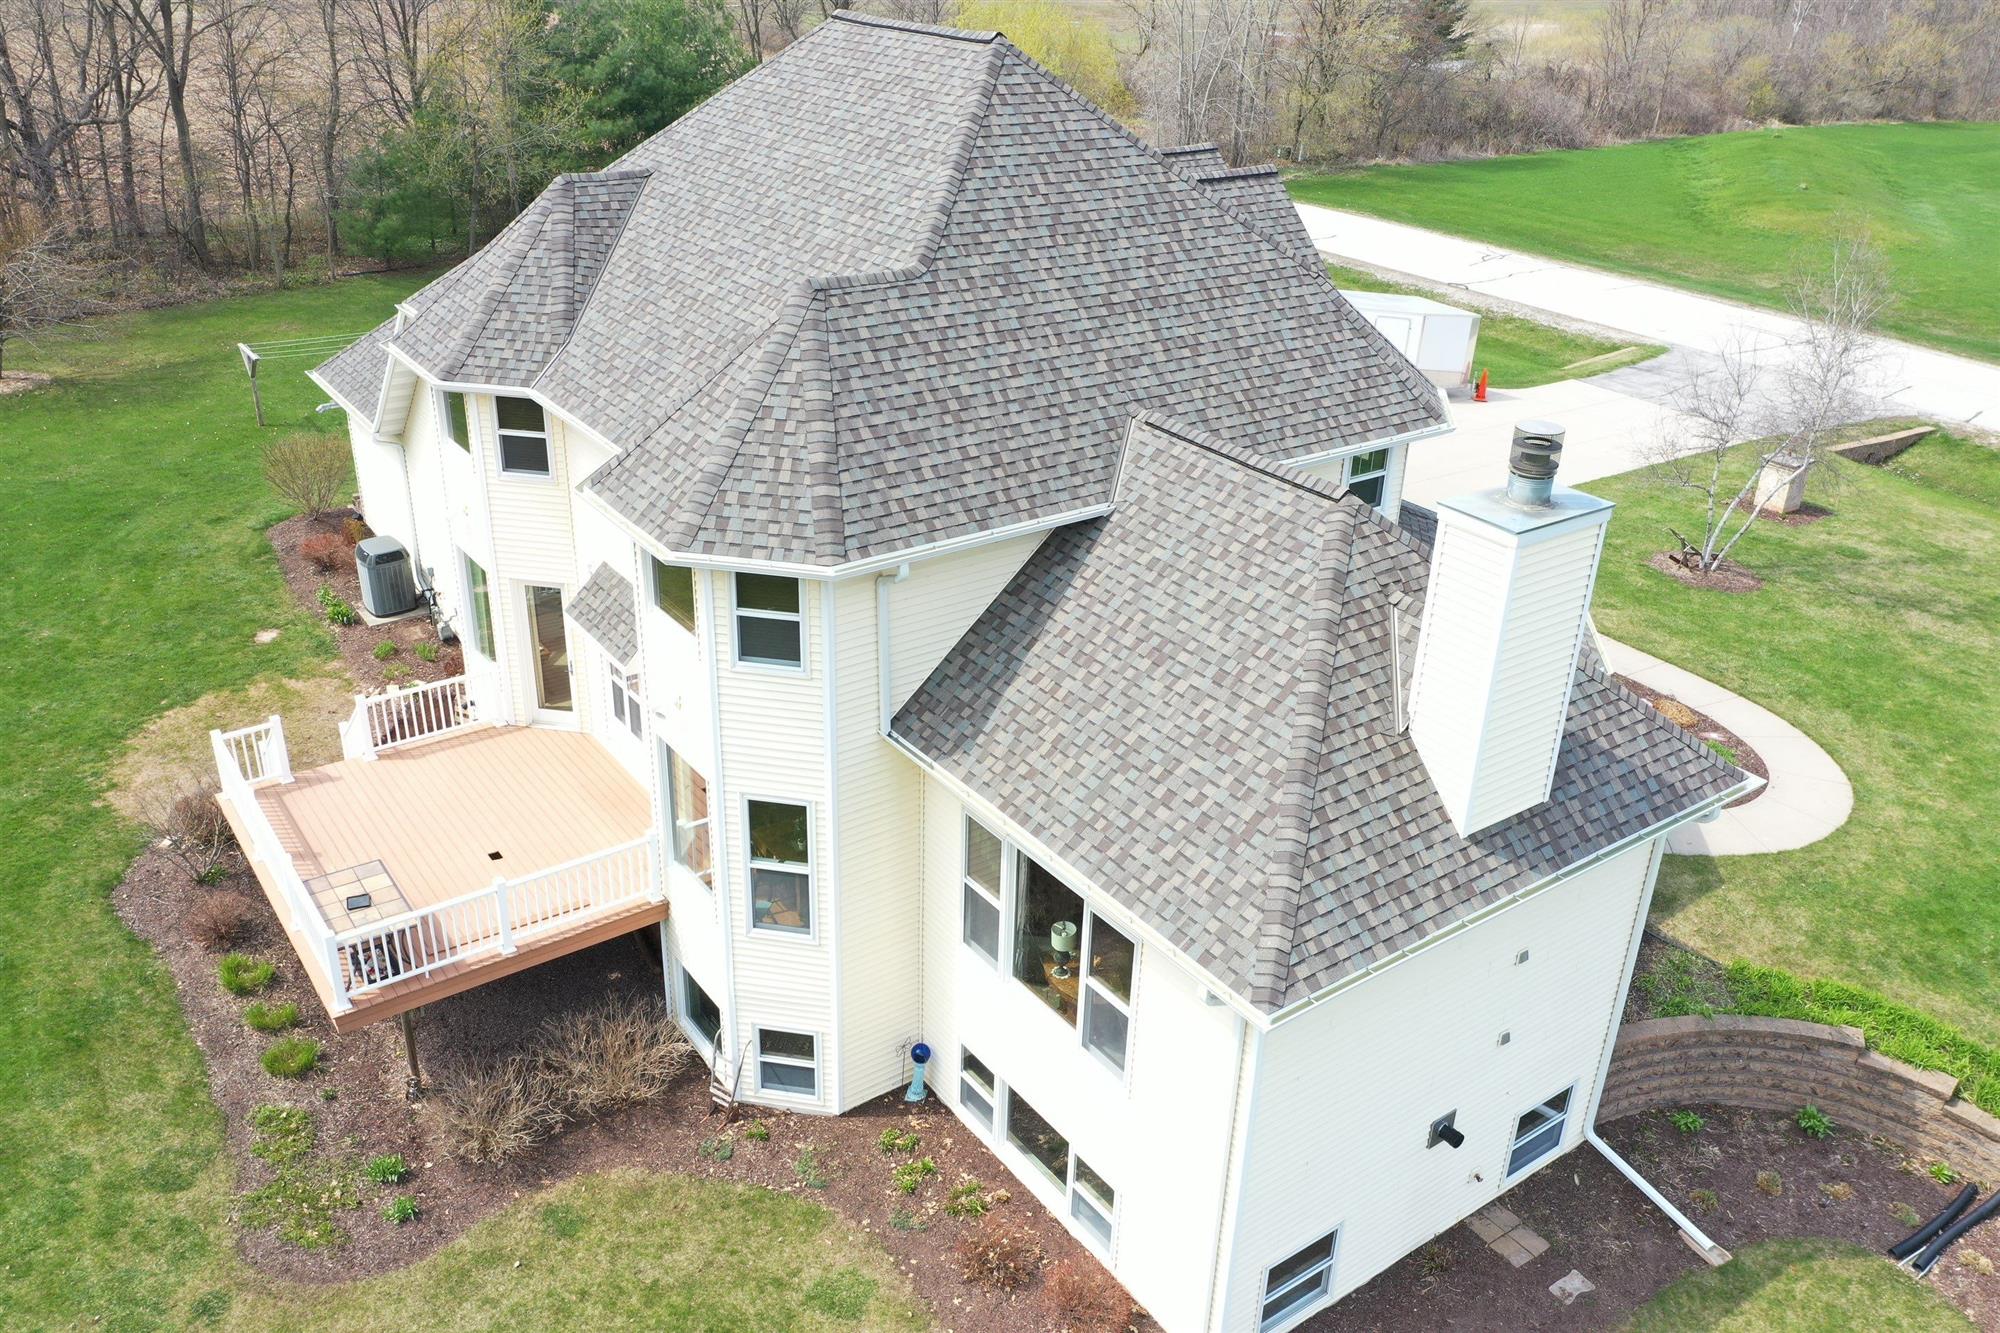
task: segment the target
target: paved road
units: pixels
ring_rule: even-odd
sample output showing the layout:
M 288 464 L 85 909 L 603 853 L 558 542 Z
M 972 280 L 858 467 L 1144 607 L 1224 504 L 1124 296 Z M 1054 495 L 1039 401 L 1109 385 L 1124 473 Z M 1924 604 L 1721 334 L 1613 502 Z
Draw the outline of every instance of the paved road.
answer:
M 1454 400 L 1455 435 L 1415 447 L 1405 493 L 1420 501 L 1493 483 L 1513 420 L 1532 415 L 1554 418 L 1570 429 L 1563 476 L 1576 482 L 1629 469 L 1661 431 L 1668 400 L 1687 362 L 1714 356 L 1719 347 L 1740 345 L 1762 364 L 1777 364 L 1789 355 L 1800 327 L 1788 316 L 1391 222 L 1309 205 L 1297 206 L 1319 250 L 1631 333 L 1639 341 L 1668 344 L 1670 356 L 1591 379 L 1520 391 L 1484 405 Z M 1881 355 L 1871 367 L 1871 386 L 1884 414 L 1907 413 L 2000 428 L 2000 366 L 1885 339 Z

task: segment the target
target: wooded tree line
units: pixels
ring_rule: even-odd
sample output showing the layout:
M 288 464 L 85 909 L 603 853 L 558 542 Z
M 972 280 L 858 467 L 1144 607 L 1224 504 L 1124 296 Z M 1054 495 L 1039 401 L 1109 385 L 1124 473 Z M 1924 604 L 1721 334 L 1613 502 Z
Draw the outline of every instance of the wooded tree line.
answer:
M 1873 119 L 1989 119 L 2000 115 L 2000 0 L 1621 0 L 1492 23 L 1468 0 L 1124 0 L 1139 38 L 1130 73 L 1151 131 L 1161 142 L 1217 141 L 1237 162 L 1264 156 L 1313 163 L 1496 154 L 1738 128 L 1775 121 L 1799 123 Z

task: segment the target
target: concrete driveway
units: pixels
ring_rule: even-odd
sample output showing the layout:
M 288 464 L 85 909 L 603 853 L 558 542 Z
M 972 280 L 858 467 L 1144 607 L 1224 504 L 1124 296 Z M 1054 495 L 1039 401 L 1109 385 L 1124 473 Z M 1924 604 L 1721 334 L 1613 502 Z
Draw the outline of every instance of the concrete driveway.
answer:
M 1393 222 L 1301 203 L 1297 209 L 1322 254 L 1355 260 L 1630 333 L 1635 341 L 1667 344 L 1669 356 L 1590 379 L 1495 395 L 1486 405 L 1454 399 L 1455 434 L 1413 447 L 1404 493 L 1420 503 L 1495 481 L 1514 420 L 1545 416 L 1569 428 L 1563 478 L 1574 483 L 1631 469 L 1660 434 L 1668 413 L 1663 410 L 1689 361 L 1713 357 L 1720 347 L 1739 346 L 1760 364 L 1777 365 L 1789 357 L 1799 336 L 1799 322 L 1780 314 Z M 1907 414 L 2000 428 L 2000 366 L 1885 338 L 1868 384 L 1883 414 Z

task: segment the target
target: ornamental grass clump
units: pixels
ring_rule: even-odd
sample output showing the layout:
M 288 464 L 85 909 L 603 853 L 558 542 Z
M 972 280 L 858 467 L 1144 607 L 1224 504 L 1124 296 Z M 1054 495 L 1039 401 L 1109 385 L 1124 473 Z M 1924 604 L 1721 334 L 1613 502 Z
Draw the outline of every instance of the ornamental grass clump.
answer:
M 239 953 L 225 955 L 218 965 L 218 976 L 220 983 L 229 993 L 240 996 L 259 994 L 269 987 L 275 977 L 275 966 L 270 962 Z
M 263 1052 L 260 1062 L 267 1073 L 274 1077 L 288 1079 L 301 1079 L 318 1067 L 321 1050 L 320 1042 L 307 1038 L 287 1038 L 274 1043 Z
M 1043 1253 L 1039 1243 L 1025 1228 L 1001 1216 L 987 1217 L 960 1234 L 954 1246 L 954 1254 L 961 1277 L 966 1282 L 1004 1291 L 1018 1290 L 1029 1282 L 1039 1269 Z
M 496 1061 L 448 1063 L 434 1079 L 424 1107 L 451 1155 L 476 1164 L 496 1164 L 520 1155 L 546 1138 L 564 1120 L 550 1079 L 536 1060 L 518 1056 Z

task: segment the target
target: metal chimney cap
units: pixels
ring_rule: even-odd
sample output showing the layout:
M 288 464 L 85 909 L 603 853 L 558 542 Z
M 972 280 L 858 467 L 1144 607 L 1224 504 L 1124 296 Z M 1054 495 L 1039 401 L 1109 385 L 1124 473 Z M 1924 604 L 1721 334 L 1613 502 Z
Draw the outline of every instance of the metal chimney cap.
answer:
M 1542 420 L 1521 421 L 1514 427 L 1508 469 L 1513 475 L 1533 479 L 1550 479 L 1555 476 L 1563 447 L 1566 431 L 1559 424 Z

